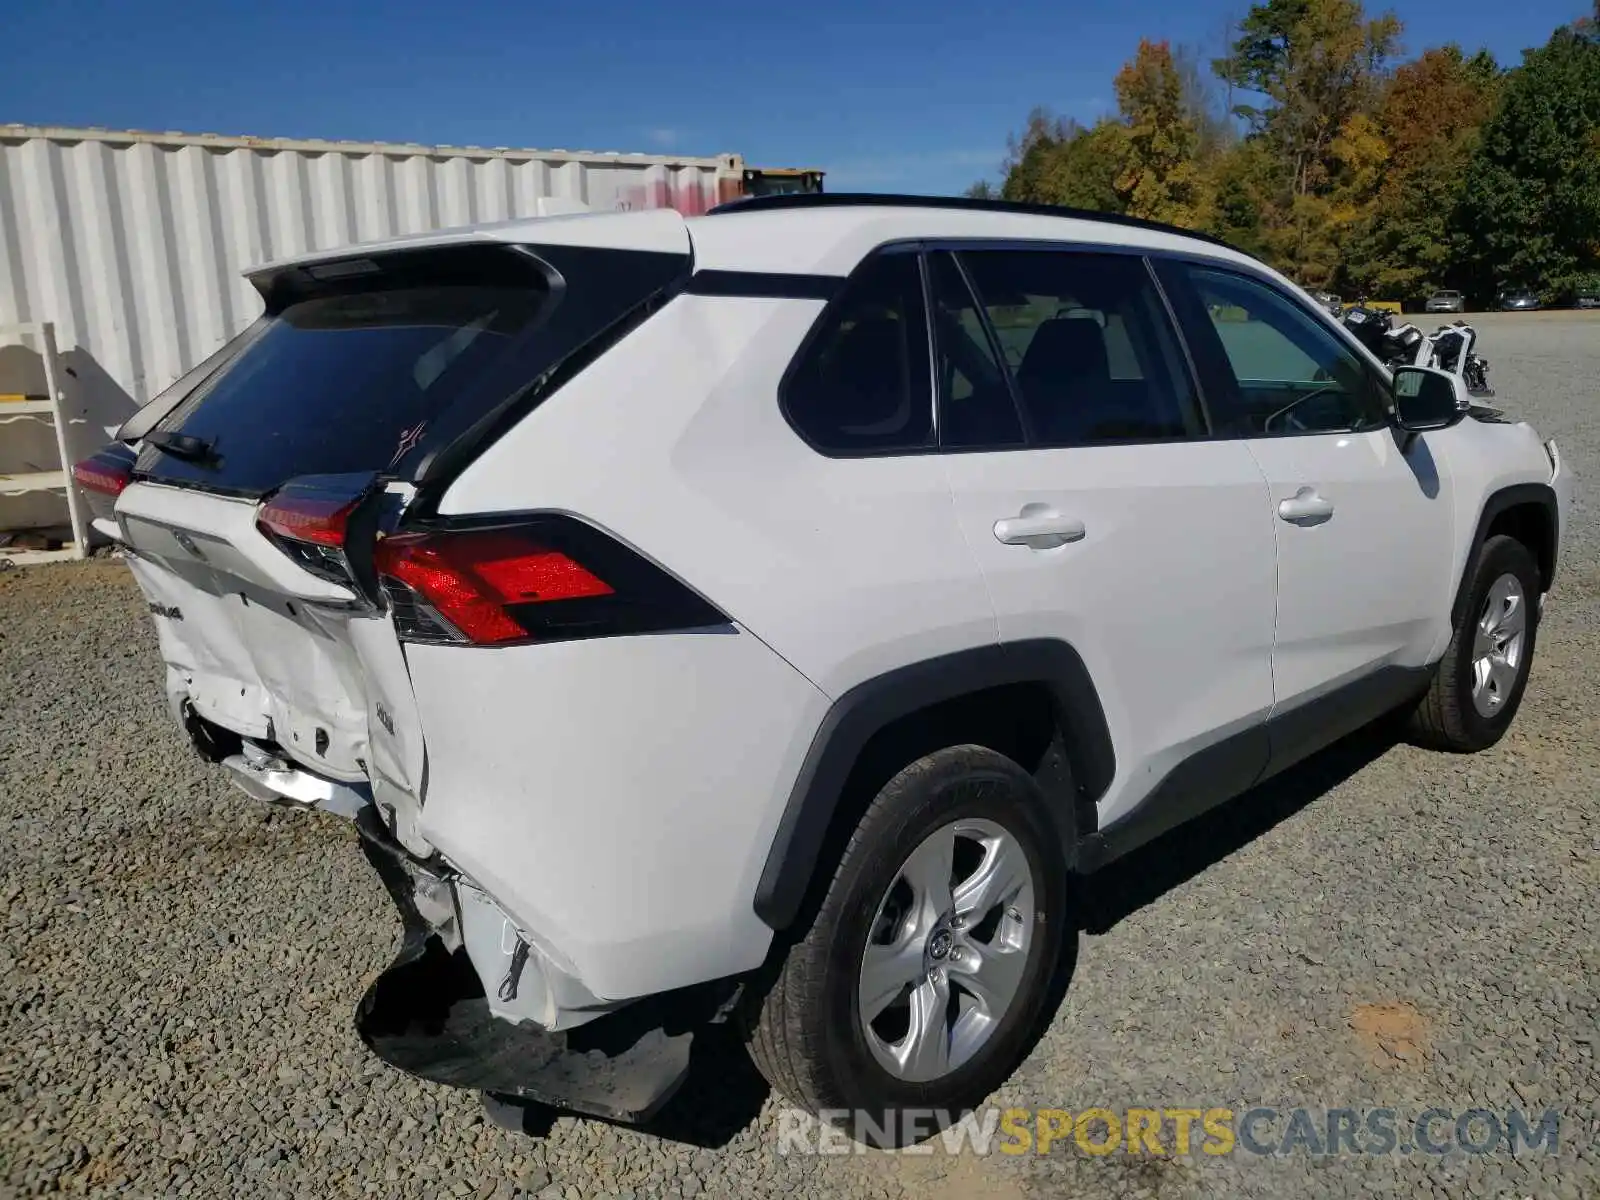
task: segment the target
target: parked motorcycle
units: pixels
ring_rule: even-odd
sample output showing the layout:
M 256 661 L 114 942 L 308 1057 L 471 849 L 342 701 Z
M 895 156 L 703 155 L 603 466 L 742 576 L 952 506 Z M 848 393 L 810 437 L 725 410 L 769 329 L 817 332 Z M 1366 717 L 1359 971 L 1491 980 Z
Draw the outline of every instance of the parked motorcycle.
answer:
M 1434 365 L 1459 376 L 1463 379 L 1470 394 L 1477 396 L 1494 396 L 1487 379 L 1488 361 L 1472 352 L 1477 336 L 1476 330 L 1461 320 L 1441 327 L 1432 337 Z
M 1477 331 L 1463 321 L 1441 326 L 1433 335 L 1425 334 L 1412 323 L 1397 323 L 1391 311 L 1358 306 L 1346 310 L 1343 323 L 1374 355 L 1391 368 L 1404 365 L 1437 367 L 1461 378 L 1470 394 L 1476 396 L 1493 396 L 1487 379 L 1488 361 L 1473 353 Z

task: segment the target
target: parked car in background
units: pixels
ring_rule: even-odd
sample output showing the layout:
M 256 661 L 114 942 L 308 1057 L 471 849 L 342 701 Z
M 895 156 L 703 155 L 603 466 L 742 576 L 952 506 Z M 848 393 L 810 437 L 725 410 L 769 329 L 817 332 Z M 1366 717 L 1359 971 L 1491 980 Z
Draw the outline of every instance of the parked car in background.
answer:
M 1533 311 L 1542 307 L 1539 295 L 1530 289 L 1521 288 L 1502 291 L 1497 299 L 1496 307 L 1503 311 Z
M 1428 313 L 1463 313 L 1465 309 L 1465 297 L 1460 291 L 1440 290 L 1427 299 L 1424 310 Z
M 1600 286 L 1590 288 L 1583 288 L 1578 291 L 1574 299 L 1574 307 L 1581 309 L 1600 309 Z
M 1330 312 L 1333 316 L 1338 317 L 1342 315 L 1344 307 L 1340 296 L 1331 293 L 1315 291 L 1310 294 L 1317 303 Z
M 250 330 L 143 409 L 74 474 L 141 587 L 159 636 L 169 708 L 199 752 L 257 799 L 349 815 L 404 924 L 402 949 L 362 999 L 356 1030 L 383 1060 L 431 1080 L 622 1119 L 646 1120 L 688 1071 L 692 1024 L 730 1013 L 772 1087 L 813 1112 L 856 1113 L 855 1136 L 897 1145 L 983 1100 L 1027 1055 L 1078 927 L 1073 875 L 1090 872 L 1375 719 L 1399 711 L 1426 745 L 1482 751 L 1503 737 L 1521 702 L 1573 492 L 1559 452 L 1524 423 L 1468 410 L 1450 373 L 1408 364 L 1389 372 L 1279 273 L 1220 242 L 1143 221 L 953 199 L 788 194 L 750 199 L 690 219 L 671 209 L 515 221 L 306 255 L 250 272 L 266 312 Z

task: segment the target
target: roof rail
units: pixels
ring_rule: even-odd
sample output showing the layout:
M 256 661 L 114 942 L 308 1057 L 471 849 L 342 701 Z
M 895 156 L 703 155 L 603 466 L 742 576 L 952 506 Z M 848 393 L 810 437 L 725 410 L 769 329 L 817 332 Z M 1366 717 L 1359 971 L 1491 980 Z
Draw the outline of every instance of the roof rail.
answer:
M 961 197 L 906 195 L 882 193 L 834 193 L 784 194 L 742 198 L 722 203 L 710 209 L 707 215 L 774 210 L 838 207 L 910 207 L 1005 212 L 1076 219 L 1173 234 L 1241 251 L 1213 235 L 1160 222 L 1119 214 L 1054 205 Z

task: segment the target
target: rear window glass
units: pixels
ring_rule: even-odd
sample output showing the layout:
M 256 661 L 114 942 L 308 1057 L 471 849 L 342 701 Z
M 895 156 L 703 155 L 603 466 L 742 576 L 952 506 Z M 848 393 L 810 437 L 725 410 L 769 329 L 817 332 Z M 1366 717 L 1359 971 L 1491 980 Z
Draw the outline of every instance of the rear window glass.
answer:
M 509 248 L 495 251 L 495 262 L 477 248 L 420 271 L 413 265 L 343 277 L 328 285 L 307 277 L 283 285 L 265 325 L 239 356 L 184 397 L 154 428 L 198 440 L 203 450 L 180 457 L 145 444 L 136 469 L 152 478 L 242 495 L 263 495 L 297 475 L 395 471 L 421 444 L 468 425 L 595 336 L 663 283 L 662 272 L 594 271 L 558 278 L 555 290 L 527 256 L 506 269 Z M 670 256 L 608 252 L 622 259 L 659 260 Z
M 842 457 L 912 451 L 933 445 L 932 401 L 929 374 L 929 345 L 919 264 L 914 253 L 886 253 L 869 260 L 853 277 L 794 366 L 784 392 L 784 407 L 793 425 L 817 450 Z
M 301 302 L 283 311 L 237 364 L 174 413 L 184 433 L 212 440 L 234 486 L 276 485 L 281 479 L 235 473 L 249 468 L 240 458 L 263 463 L 292 457 L 296 475 L 392 467 L 408 435 L 413 444 L 430 418 L 442 410 L 486 360 L 504 352 L 507 341 L 527 326 L 543 297 L 536 293 L 491 289 L 451 288 L 376 292 Z

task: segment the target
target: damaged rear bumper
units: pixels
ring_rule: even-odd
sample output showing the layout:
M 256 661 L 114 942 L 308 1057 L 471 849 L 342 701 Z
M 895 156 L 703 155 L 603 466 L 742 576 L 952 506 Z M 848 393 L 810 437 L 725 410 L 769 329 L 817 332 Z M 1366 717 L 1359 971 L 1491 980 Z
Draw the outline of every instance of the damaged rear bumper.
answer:
M 400 913 L 403 939 L 395 959 L 363 996 L 355 1016 L 358 1035 L 376 1055 L 394 1067 L 435 1082 L 531 1101 L 620 1121 L 644 1122 L 668 1101 L 687 1075 L 694 1029 L 719 1015 L 714 992 L 706 990 L 648 998 L 561 1032 L 527 1021 L 514 1023 L 493 1014 L 479 971 L 444 918 L 452 883 L 411 858 L 389 835 L 372 808 L 365 808 L 355 818 L 363 849 Z
M 176 711 L 201 756 L 227 769 L 236 785 L 257 799 L 280 806 L 320 809 L 353 819 L 363 850 L 401 916 L 402 936 L 395 959 L 364 994 L 356 1013 L 357 1032 L 369 1049 L 391 1066 L 436 1082 L 621 1121 L 645 1122 L 670 1099 L 688 1072 L 694 1030 L 722 1017 L 737 987 L 730 980 L 620 1003 L 596 998 L 556 950 L 516 926 L 489 895 L 436 854 L 419 858 L 398 841 L 366 784 L 340 782 L 312 772 L 279 751 L 205 721 L 188 705 L 176 704 Z
M 224 757 L 220 764 L 231 772 L 234 784 L 257 800 L 277 805 L 320 809 L 342 817 L 353 818 L 372 803 L 371 787 L 332 780 L 295 767 L 252 743 L 245 742 L 239 753 Z

